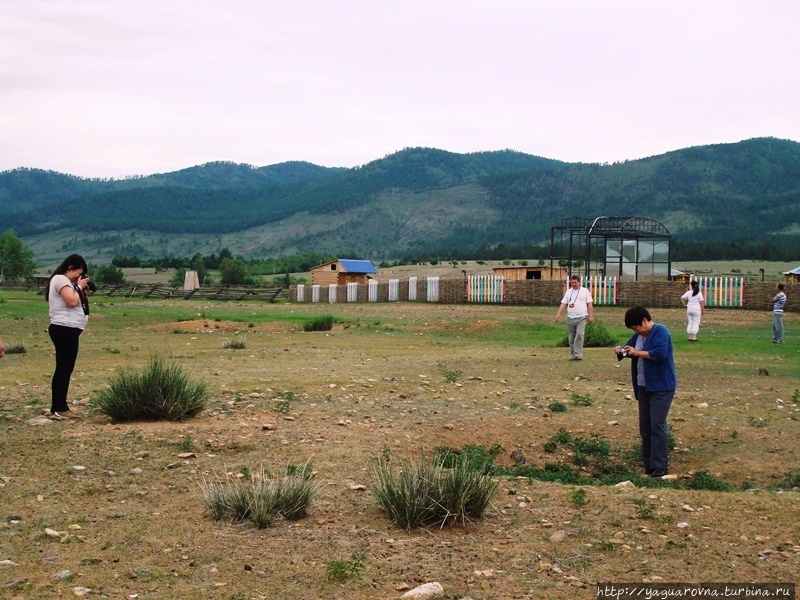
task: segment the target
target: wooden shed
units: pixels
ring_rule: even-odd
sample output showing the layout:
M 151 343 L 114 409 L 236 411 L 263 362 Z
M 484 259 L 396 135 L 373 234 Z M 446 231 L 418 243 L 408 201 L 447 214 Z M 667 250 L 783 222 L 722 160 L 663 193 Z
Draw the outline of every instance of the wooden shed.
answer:
M 800 282 L 800 265 L 798 267 L 783 273 L 784 279 L 787 281 Z
M 377 270 L 370 260 L 338 259 L 311 268 L 312 285 L 344 285 L 348 283 L 366 283 L 370 274 L 377 274 Z
M 676 281 L 683 282 L 687 284 L 690 282 L 691 278 L 690 274 L 681 271 L 673 268 L 670 276 L 672 281 Z
M 502 277 L 507 280 L 559 280 L 566 279 L 567 273 L 567 269 L 563 267 L 537 266 L 498 266 L 493 268 L 494 274 Z

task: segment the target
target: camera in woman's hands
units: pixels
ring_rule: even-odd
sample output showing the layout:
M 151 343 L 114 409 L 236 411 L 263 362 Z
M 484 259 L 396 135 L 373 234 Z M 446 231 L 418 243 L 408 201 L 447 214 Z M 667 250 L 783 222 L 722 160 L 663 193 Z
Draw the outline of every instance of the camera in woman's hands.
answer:
M 93 281 L 89 280 L 88 280 L 86 284 L 86 286 L 93 294 L 98 288 L 98 287 Z M 88 279 L 88 275 L 84 274 L 80 275 L 80 280 L 86 280 Z

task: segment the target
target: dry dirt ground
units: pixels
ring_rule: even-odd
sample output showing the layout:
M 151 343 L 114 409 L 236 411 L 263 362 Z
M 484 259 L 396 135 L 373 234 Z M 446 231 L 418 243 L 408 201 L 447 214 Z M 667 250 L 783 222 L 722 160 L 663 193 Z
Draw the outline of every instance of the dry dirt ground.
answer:
M 402 531 L 387 521 L 368 491 L 370 462 L 383 454 L 411 459 L 441 446 L 502 445 L 497 463 L 512 466 L 511 452 L 519 449 L 534 466 L 570 458 L 568 452 L 546 453 L 542 444 L 563 427 L 574 436 L 602 435 L 623 460 L 637 443 L 637 416 L 627 369 L 619 366 L 609 349 L 587 349 L 582 363 L 568 362 L 566 349 L 537 343 L 535 330 L 553 327 L 555 308 L 434 306 L 422 304 L 311 307 L 206 304 L 190 319 L 129 321 L 98 306 L 84 337 L 71 391 L 84 420 L 68 423 L 37 420 L 48 408 L 52 353 L 43 320 L 3 320 L 3 338 L 24 339 L 28 354 L 6 356 L 0 365 L 0 451 L 0 588 L 6 598 L 69 598 L 89 588 L 88 598 L 206 598 L 235 599 L 394 598 L 423 582 L 440 581 L 448 598 L 594 598 L 598 581 L 793 582 L 800 571 L 800 493 L 780 483 L 798 466 L 798 342 L 777 347 L 761 339 L 757 363 L 740 354 L 726 356 L 713 336 L 756 320 L 769 329 L 769 315 L 710 310 L 698 345 L 683 341 L 683 311 L 658 311 L 674 333 L 680 386 L 669 418 L 676 444 L 669 469 L 681 479 L 701 470 L 737 487 L 737 491 L 681 490 L 664 485 L 625 487 L 545 483 L 525 478 L 501 478 L 499 493 L 484 520 L 466 526 Z M 88 401 L 120 366 L 143 367 L 152 352 L 169 358 L 209 385 L 210 409 L 184 423 L 114 423 L 88 409 Z M 199 484 L 222 474 L 265 468 L 275 471 L 309 461 L 323 489 L 306 518 L 258 530 L 248 523 L 213 521 L 203 507 Z M 332 332 L 303 333 L 298 323 L 258 321 L 257 313 L 300 311 L 332 312 L 339 319 Z M 364 552 L 364 571 L 347 582 L 327 579 L 326 566 Z M 528 333 L 525 342 L 498 343 L 492 334 L 510 326 Z M 622 309 L 600 307 L 596 315 L 607 324 L 620 323 Z M 226 320 L 223 313 L 232 309 L 253 314 L 253 323 Z M 225 341 L 246 335 L 245 350 L 224 349 Z M 787 331 L 800 331 L 800 317 L 787 314 Z M 572 393 L 592 397 L 591 406 L 575 406 Z M 566 404 L 567 412 L 551 412 L 554 400 Z

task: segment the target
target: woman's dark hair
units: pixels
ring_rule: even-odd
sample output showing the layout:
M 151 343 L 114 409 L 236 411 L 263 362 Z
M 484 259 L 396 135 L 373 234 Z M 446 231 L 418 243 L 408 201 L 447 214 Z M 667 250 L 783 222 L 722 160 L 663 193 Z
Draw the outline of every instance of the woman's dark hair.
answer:
M 692 296 L 696 296 L 699 292 L 700 291 L 698 282 L 696 281 L 691 281 L 690 285 L 692 289 Z
M 624 318 L 625 327 L 630 328 L 634 326 L 641 325 L 645 320 L 650 321 L 652 320 L 650 313 L 644 306 L 634 306 L 626 311 Z
M 88 266 L 84 258 L 78 254 L 71 254 L 54 270 L 47 282 L 44 295 L 47 302 L 49 302 L 49 293 L 51 281 L 54 275 L 65 274 L 68 270 L 75 269 L 82 269 L 84 275 L 88 270 Z

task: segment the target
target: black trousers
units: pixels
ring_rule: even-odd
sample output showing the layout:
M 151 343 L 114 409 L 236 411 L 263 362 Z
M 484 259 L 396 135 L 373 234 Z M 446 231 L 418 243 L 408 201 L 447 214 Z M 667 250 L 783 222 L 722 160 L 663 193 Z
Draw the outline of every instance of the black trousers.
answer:
M 77 328 L 51 324 L 48 329 L 49 335 L 55 347 L 56 365 L 51 384 L 52 390 L 51 413 L 68 411 L 67 397 L 71 378 L 75 365 L 79 349 L 79 337 L 83 330 Z

